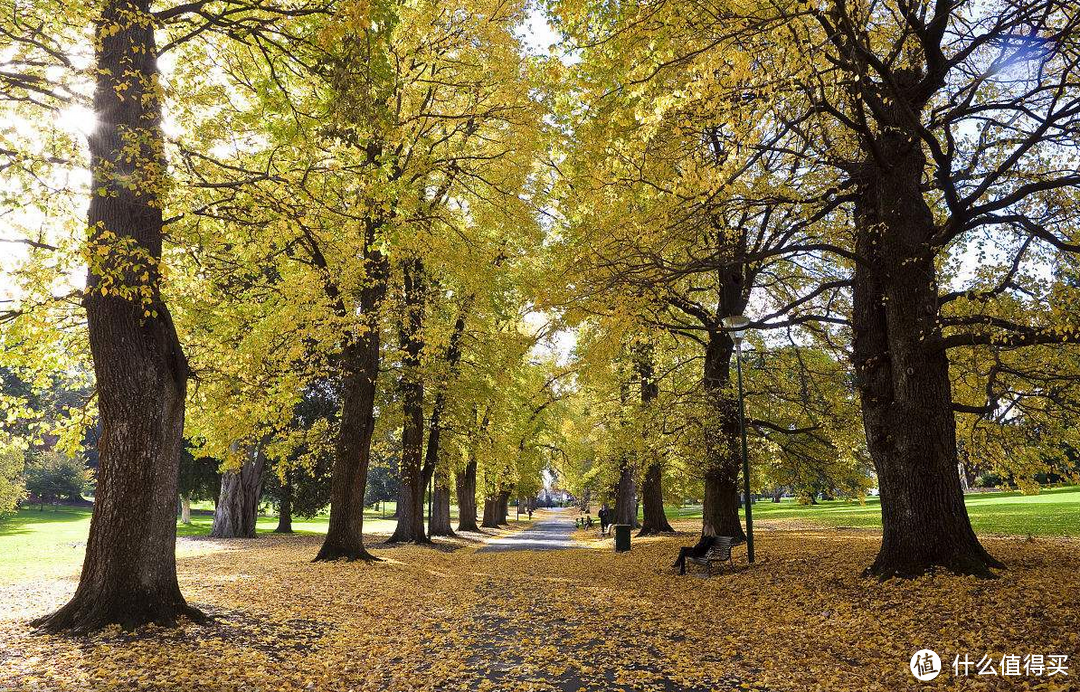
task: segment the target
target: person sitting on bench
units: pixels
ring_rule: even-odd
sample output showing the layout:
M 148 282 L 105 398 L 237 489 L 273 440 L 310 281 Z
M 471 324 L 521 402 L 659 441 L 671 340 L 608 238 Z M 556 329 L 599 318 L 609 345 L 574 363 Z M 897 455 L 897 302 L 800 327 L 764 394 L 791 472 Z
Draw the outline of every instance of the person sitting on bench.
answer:
M 679 568 L 679 574 L 683 576 L 686 572 L 686 559 L 689 557 L 701 557 L 705 555 L 714 542 L 716 537 L 711 535 L 703 535 L 697 544 L 691 547 L 681 547 L 678 557 L 671 567 L 675 568 Z

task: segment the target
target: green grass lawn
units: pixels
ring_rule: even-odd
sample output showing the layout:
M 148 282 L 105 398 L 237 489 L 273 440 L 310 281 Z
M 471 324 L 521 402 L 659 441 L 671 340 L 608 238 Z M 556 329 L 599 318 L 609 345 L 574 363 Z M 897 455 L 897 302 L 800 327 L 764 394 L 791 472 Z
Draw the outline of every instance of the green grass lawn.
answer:
M 47 507 L 44 512 L 32 506 L 0 521 L 0 584 L 27 580 L 46 572 L 76 573 L 81 562 L 90 520 L 90 507 Z M 1080 487 L 1046 488 L 1039 495 L 1025 496 L 1017 492 L 977 494 L 965 497 L 968 511 L 976 532 L 983 534 L 1054 536 L 1080 536 Z M 766 500 L 756 502 L 754 514 L 758 520 L 793 520 L 826 526 L 880 528 L 880 509 L 878 498 L 867 498 L 866 504 L 840 500 L 805 506 L 789 499 L 776 503 Z M 206 536 L 212 526 L 212 514 L 194 512 L 191 525 L 178 524 L 178 536 Z M 325 533 L 329 516 L 324 514 L 310 519 L 296 519 L 293 524 L 294 532 L 312 534 Z M 365 515 L 365 532 L 388 533 L 394 529 L 394 519 L 382 519 L 383 513 L 369 510 Z M 701 516 L 701 507 L 691 505 L 667 507 L 669 519 L 693 519 Z M 277 526 L 277 517 L 263 516 L 258 521 L 257 530 L 260 534 L 271 533 Z M 193 504 L 194 509 L 209 509 L 212 504 Z M 393 513 L 392 504 L 385 513 Z
M 1080 536 L 1080 487 L 1045 488 L 1037 495 L 1024 496 L 1019 492 L 986 493 L 967 495 L 965 501 L 973 527 L 977 533 L 986 534 L 1050 536 Z M 768 500 L 760 500 L 754 504 L 754 518 L 761 520 L 798 520 L 836 527 L 877 528 L 881 527 L 879 498 L 869 497 L 863 506 L 856 501 L 839 500 L 822 502 L 816 505 L 801 505 L 789 497 L 776 504 Z M 669 519 L 701 517 L 701 506 L 666 507 Z
M 25 581 L 47 572 L 76 573 L 81 564 L 90 523 L 91 507 L 46 506 L 43 512 L 35 506 L 23 508 L 13 515 L 0 519 L 0 584 Z M 208 536 L 212 526 L 212 502 L 193 503 L 192 523 L 188 525 L 177 523 L 177 536 Z M 370 534 L 389 534 L 395 529 L 396 520 L 388 518 L 394 512 L 394 503 L 388 503 L 385 511 L 365 510 L 364 531 Z M 329 515 L 323 514 L 313 518 L 295 518 L 292 527 L 296 534 L 326 534 Z M 258 534 L 272 534 L 278 523 L 277 516 L 259 516 L 256 528 Z M 458 508 L 451 506 L 451 519 L 456 522 Z

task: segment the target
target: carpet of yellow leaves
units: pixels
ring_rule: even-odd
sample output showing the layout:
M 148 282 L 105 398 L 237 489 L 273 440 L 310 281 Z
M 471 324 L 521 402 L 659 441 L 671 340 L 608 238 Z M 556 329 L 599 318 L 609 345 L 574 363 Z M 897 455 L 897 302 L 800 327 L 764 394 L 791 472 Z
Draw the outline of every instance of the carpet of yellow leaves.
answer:
M 872 560 L 880 536 L 866 531 L 770 530 L 758 534 L 758 563 L 748 569 L 740 549 L 736 571 L 712 577 L 678 576 L 668 567 L 678 546 L 693 543 L 693 535 L 636 540 L 630 554 L 610 553 L 610 543 L 577 532 L 587 550 L 475 553 L 475 541 L 447 542 L 436 548 L 374 546 L 384 563 L 311 563 L 319 538 L 267 536 L 180 558 L 181 585 L 189 600 L 217 618 L 214 625 L 126 633 L 116 630 L 76 639 L 32 634 L 25 620 L 60 606 L 75 588 L 74 577 L 50 578 L 0 589 L 0 690 L 98 691 L 491 690 L 759 690 L 1072 689 L 1080 646 L 1080 541 L 990 539 L 987 547 L 1010 566 L 998 580 L 984 581 L 948 575 L 882 583 L 861 578 L 858 571 Z M 948 668 L 954 654 L 1030 653 L 1069 654 L 1072 678 L 954 678 Z M 947 671 L 932 683 L 917 683 L 907 669 L 912 652 L 926 647 L 940 652 Z

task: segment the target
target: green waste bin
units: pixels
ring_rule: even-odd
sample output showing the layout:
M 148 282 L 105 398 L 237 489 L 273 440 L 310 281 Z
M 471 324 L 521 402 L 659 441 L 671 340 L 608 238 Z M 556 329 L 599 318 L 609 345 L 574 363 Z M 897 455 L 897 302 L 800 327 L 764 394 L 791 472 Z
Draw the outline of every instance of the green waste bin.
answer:
M 615 539 L 615 552 L 625 552 L 631 550 L 631 526 L 628 524 L 616 524 L 613 526 Z

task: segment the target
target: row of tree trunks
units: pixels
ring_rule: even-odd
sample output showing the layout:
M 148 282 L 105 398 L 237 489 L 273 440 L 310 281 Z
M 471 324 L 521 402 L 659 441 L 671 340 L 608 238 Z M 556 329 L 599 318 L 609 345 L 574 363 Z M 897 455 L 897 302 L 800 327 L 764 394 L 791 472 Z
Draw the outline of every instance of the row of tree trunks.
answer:
M 402 372 L 399 386 L 401 394 L 403 411 L 402 446 L 397 526 L 388 542 L 395 543 L 410 542 L 429 543 L 424 524 L 424 499 L 426 483 L 422 466 L 424 438 L 424 384 L 420 370 L 423 344 L 423 324 L 426 299 L 425 277 L 422 262 L 414 257 L 403 264 L 405 313 L 399 331 L 402 356 Z
M 93 104 L 97 122 L 89 138 L 92 194 L 88 214 L 90 257 L 104 249 L 103 266 L 91 265 L 84 299 L 101 425 L 97 490 L 79 585 L 72 599 L 56 612 L 34 623 L 48 631 L 86 632 L 116 623 L 128 629 L 149 623 L 173 626 L 181 615 L 203 620 L 201 613 L 187 604 L 178 587 L 175 556 L 176 508 L 188 366 L 169 312 L 160 294 L 163 225 L 158 176 L 165 168 L 156 46 L 149 0 L 104 0 L 95 33 L 96 81 Z M 147 301 L 121 296 L 121 288 L 140 295 L 148 287 Z
M 432 512 L 429 518 L 429 536 L 454 536 L 450 518 L 450 500 L 449 473 L 436 474 L 439 456 L 442 427 L 442 415 L 446 407 L 448 386 L 455 376 L 461 356 L 461 343 L 472 302 L 472 298 L 467 298 L 459 309 L 446 351 L 445 360 L 449 372 L 447 379 L 438 386 L 433 403 L 429 426 L 428 440 L 425 455 L 423 478 L 425 485 L 435 476 L 435 485 L 432 500 Z M 471 521 L 475 524 L 475 504 Z M 475 467 L 472 475 L 475 480 Z M 459 498 L 459 506 L 463 502 Z
M 456 475 L 456 487 L 459 511 L 458 531 L 479 532 L 480 527 L 476 523 L 477 506 L 476 501 L 476 491 L 477 461 L 471 455 L 464 470 Z
M 867 573 L 881 577 L 916 576 L 940 566 L 961 573 L 991 576 L 990 568 L 1003 566 L 982 548 L 969 522 L 960 481 L 948 357 L 940 345 L 939 307 L 934 254 L 927 250 L 936 231 L 933 214 L 922 193 L 927 161 L 920 142 L 897 126 L 877 135 L 874 155 L 868 154 L 857 184 L 855 253 L 866 260 L 856 263 L 853 290 L 853 360 L 861 401 L 867 444 L 876 468 L 881 498 L 883 534 L 881 549 Z M 904 122 L 903 103 L 886 106 L 897 123 Z M 913 104 L 916 113 L 926 104 Z
M 738 479 L 740 463 L 738 442 L 739 438 L 739 425 L 737 403 L 730 395 L 730 361 L 735 343 L 723 332 L 710 332 L 705 359 L 704 388 L 713 420 L 709 422 L 706 434 L 706 467 L 704 475 L 703 535 L 729 536 L 745 540 L 745 535 L 739 516 L 739 500 Z
M 210 534 L 212 538 L 255 538 L 259 503 L 262 491 L 266 461 L 264 440 L 256 444 L 247 446 L 244 450 L 244 459 L 239 469 L 227 471 L 222 477 L 219 498 L 215 508 L 213 524 Z
M 373 218 L 365 223 L 365 266 L 366 280 L 360 296 L 360 306 L 365 328 L 351 335 L 339 358 L 342 387 L 342 404 L 335 449 L 335 457 L 332 482 L 330 518 L 327 535 L 315 560 L 356 559 L 375 559 L 363 546 L 363 511 L 374 424 L 375 391 L 379 367 L 379 312 L 386 294 L 389 270 L 387 258 L 377 249 L 376 234 L 380 223 Z M 335 286 L 327 284 L 327 292 L 335 301 L 341 314 L 347 314 Z

